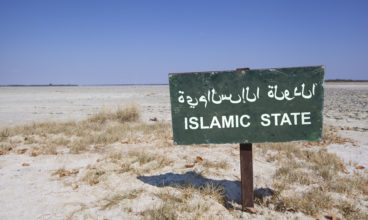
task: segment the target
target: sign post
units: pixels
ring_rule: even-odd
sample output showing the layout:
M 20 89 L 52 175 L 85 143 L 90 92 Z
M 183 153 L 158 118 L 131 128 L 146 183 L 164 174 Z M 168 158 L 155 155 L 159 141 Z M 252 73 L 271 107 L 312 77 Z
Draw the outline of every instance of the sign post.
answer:
M 306 141 L 317 141 L 321 139 L 323 122 L 322 115 L 324 90 L 323 86 L 324 78 L 324 66 L 311 66 L 309 67 L 258 69 L 241 68 L 233 71 L 216 71 L 169 74 L 170 95 L 174 144 L 179 145 L 204 144 L 240 143 L 241 193 L 243 210 L 254 206 L 253 177 L 252 150 L 252 143 L 271 142 Z
M 253 170 L 252 149 L 252 143 L 242 143 L 244 144 L 240 144 L 240 160 L 241 182 L 241 190 L 242 208 L 243 212 L 247 207 L 254 207 L 254 201 L 253 180 Z

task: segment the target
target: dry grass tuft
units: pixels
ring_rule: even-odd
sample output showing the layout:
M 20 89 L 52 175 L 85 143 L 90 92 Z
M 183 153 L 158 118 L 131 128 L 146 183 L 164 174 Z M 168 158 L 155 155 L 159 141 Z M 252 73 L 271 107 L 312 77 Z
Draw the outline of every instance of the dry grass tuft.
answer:
M 202 166 L 206 168 L 223 169 L 225 170 L 229 168 L 230 166 L 229 162 L 225 160 L 213 162 L 213 161 L 206 160 L 202 162 L 201 161 Z
M 59 177 L 62 173 L 66 172 L 65 168 L 60 168 L 58 169 L 52 173 L 52 176 L 58 175 Z
M 171 127 L 169 123 L 158 122 L 151 124 L 139 122 L 140 112 L 136 105 L 130 105 L 126 107 L 118 107 L 115 111 L 106 109 L 82 121 L 58 122 L 51 122 L 35 123 L 23 126 L 18 126 L 0 131 L 0 140 L 9 140 L 9 137 L 18 136 L 23 136 L 24 140 L 17 143 L 15 147 L 18 145 L 27 144 L 32 148 L 39 147 L 37 154 L 56 154 L 56 149 L 68 148 L 70 153 L 79 153 L 88 151 L 94 149 L 93 145 L 105 146 L 113 143 L 120 142 L 124 144 L 150 143 L 154 142 L 159 147 L 165 147 L 172 146 L 171 135 Z
M 269 160 L 274 161 L 279 165 L 274 178 L 273 189 L 275 193 L 271 198 L 264 200 L 256 198 L 256 202 L 261 205 L 266 206 L 273 204 L 275 210 L 284 212 L 288 210 L 300 211 L 308 215 L 318 214 L 331 209 L 338 209 L 341 215 L 348 219 L 360 219 L 368 214 L 360 209 L 344 209 L 340 208 L 353 205 L 347 201 L 353 201 L 363 196 L 367 196 L 368 190 L 368 177 L 357 173 L 348 175 L 343 161 L 334 154 L 329 154 L 325 148 L 310 149 L 308 148 L 301 148 L 301 144 L 297 143 L 277 143 L 273 144 L 268 144 L 256 145 L 261 147 L 261 151 L 267 156 Z M 346 198 L 349 200 L 336 200 L 331 196 L 337 193 Z M 301 191 L 296 190 L 299 187 L 306 188 Z M 339 140 L 339 138 L 334 138 L 334 140 Z M 272 154 L 268 151 L 271 150 Z
M 133 162 L 133 163 L 138 162 L 140 166 L 151 162 L 152 161 L 153 161 L 159 156 L 148 152 L 140 151 L 132 151 L 128 153 L 130 154 L 129 155 L 137 158 Z
M 90 122 L 102 124 L 108 121 L 117 121 L 121 123 L 138 121 L 140 117 L 140 113 L 138 107 L 135 105 L 130 105 L 124 108 L 119 107 L 116 111 L 112 112 L 111 111 L 103 110 L 96 114 L 88 118 L 89 123 Z
M 368 215 L 367 211 L 363 212 L 364 211 L 360 209 L 355 207 L 354 205 L 346 201 L 342 201 L 338 204 L 337 204 L 336 208 L 342 211 L 343 214 L 346 219 L 368 219 Z
M 172 141 L 172 129 L 171 124 L 162 122 L 156 122 L 152 124 L 149 124 L 143 123 L 136 125 L 133 130 L 139 130 L 145 136 L 146 136 L 149 141 L 156 140 L 159 142 L 159 146 L 156 147 L 169 147 L 173 146 Z
M 56 155 L 58 153 L 57 150 L 57 146 L 52 144 L 42 144 L 40 147 L 40 149 L 38 153 L 39 154 L 52 155 Z
M 100 208 L 103 210 L 109 209 L 119 204 L 122 200 L 127 200 L 125 199 L 131 200 L 136 198 L 145 191 L 141 189 L 137 190 L 135 190 L 118 194 L 108 198 L 101 200 L 107 202 Z
M 308 173 L 298 167 L 296 168 L 293 166 L 288 166 L 287 164 L 283 164 L 285 165 L 283 166 L 276 171 L 275 178 L 278 178 L 281 183 L 282 181 L 282 184 L 292 185 L 293 184 L 310 185 L 312 182 L 311 178 L 309 177 L 310 173 Z
M 99 168 L 91 168 L 91 169 L 87 171 L 87 173 L 80 179 L 85 182 L 86 182 L 91 185 L 94 185 L 99 183 L 100 182 L 100 178 L 106 174 L 106 170 Z
M 368 196 L 368 177 L 363 175 L 359 173 L 353 173 L 355 174 L 344 176 L 339 176 L 337 177 L 327 186 L 330 191 L 338 193 L 342 193 L 351 197 L 356 197 L 360 195 L 367 196 Z
M 12 150 L 14 148 L 11 144 L 7 143 L 1 143 L 0 146 L 0 151 L 4 152 L 8 152 Z
M 295 195 L 291 196 L 281 196 L 276 208 L 280 211 L 285 211 L 289 208 L 302 212 L 306 214 L 311 215 L 321 212 L 323 210 L 327 210 L 332 208 L 334 204 L 332 198 L 325 192 L 317 188 L 313 188 L 303 193 L 299 196 Z
M 225 205 L 225 199 L 226 201 L 225 194 L 225 189 L 222 185 L 211 183 L 206 183 L 206 184 L 199 187 L 199 192 L 203 195 L 209 197 L 213 199 L 219 203 L 223 205 Z
M 167 157 L 160 154 L 143 151 L 132 151 L 127 155 L 130 157 L 136 158 L 129 163 L 126 163 L 123 169 L 126 172 L 133 171 L 137 174 L 141 175 L 145 173 L 148 173 L 155 170 L 171 165 L 173 161 Z M 138 165 L 134 170 L 131 166 L 136 163 L 138 163 L 139 167 Z
M 271 161 L 278 161 L 283 159 L 284 157 L 289 158 L 299 157 L 302 155 L 301 144 L 295 143 L 296 142 L 292 143 L 285 142 L 287 143 L 275 143 L 257 144 L 256 146 L 260 148 L 264 155 L 265 153 L 266 155 L 268 160 Z M 275 152 L 277 153 L 270 154 L 267 154 L 268 151 Z
M 102 159 L 97 161 L 98 164 L 86 166 L 86 171 L 82 178 L 80 178 L 80 181 L 86 182 L 91 185 L 98 184 L 101 180 L 110 178 L 109 176 L 123 173 L 132 172 L 133 174 L 140 175 L 149 173 L 155 170 L 160 169 L 173 163 L 173 161 L 165 156 L 147 151 L 141 151 L 133 150 L 125 153 L 119 152 L 111 152 Z
M 176 188 L 180 191 L 171 192 L 170 188 L 159 191 L 161 192 L 154 194 L 162 200 L 162 204 L 152 209 L 141 212 L 145 219 L 176 219 L 180 218 L 195 219 L 211 219 L 216 216 L 208 215 L 208 213 L 211 207 L 216 203 L 224 205 L 225 195 L 225 191 L 223 186 L 211 183 L 207 183 L 207 184 L 197 187 L 191 184 L 187 184 L 183 186 Z
M 0 132 L 0 141 L 2 141 L 7 140 L 7 139 L 10 135 L 9 129 L 2 129 Z
M 156 220 L 160 219 L 169 220 L 174 220 L 178 219 L 177 213 L 177 209 L 178 207 L 174 204 L 169 203 L 165 203 L 161 205 L 152 209 L 149 209 L 144 211 L 140 213 L 143 217 L 144 215 L 144 219 L 151 220 Z
M 69 171 L 64 168 L 61 168 L 57 170 L 52 173 L 52 176 L 56 176 L 55 175 L 59 176 L 59 178 L 65 177 L 66 176 L 75 175 L 79 173 L 79 170 L 78 169 L 74 169 L 71 171 Z

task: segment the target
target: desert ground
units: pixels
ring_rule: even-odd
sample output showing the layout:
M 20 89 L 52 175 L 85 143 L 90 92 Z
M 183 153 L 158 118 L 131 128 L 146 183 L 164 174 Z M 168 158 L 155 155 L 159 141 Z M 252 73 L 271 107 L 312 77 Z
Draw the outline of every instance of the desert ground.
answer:
M 325 83 L 323 140 L 319 142 L 253 144 L 255 208 L 246 212 L 241 211 L 240 190 L 239 145 L 207 145 L 175 146 L 172 139 L 169 89 L 167 85 L 153 86 L 8 87 L 0 87 L 0 219 L 368 219 L 368 83 Z

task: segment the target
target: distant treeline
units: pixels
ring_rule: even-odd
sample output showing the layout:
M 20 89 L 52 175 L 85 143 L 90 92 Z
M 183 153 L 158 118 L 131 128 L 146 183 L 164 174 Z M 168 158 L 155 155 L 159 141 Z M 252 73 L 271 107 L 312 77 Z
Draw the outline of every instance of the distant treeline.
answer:
M 153 86 L 168 85 L 168 83 L 157 83 L 155 84 L 94 84 L 82 85 L 85 86 Z
M 88 84 L 84 85 L 72 84 L 51 84 L 29 85 L 19 85 L 15 84 L 7 85 L 0 85 L 0 87 L 41 87 L 58 86 L 153 86 L 168 85 L 167 83 L 164 83 L 160 84 Z
M 79 86 L 76 84 L 42 84 L 36 85 L 38 84 L 26 85 L 16 84 L 13 84 L 9 85 L 0 85 L 0 87 L 42 87 L 57 86 Z
M 325 80 L 325 82 L 368 82 L 368 80 L 358 80 L 344 79 L 327 79 L 329 80 Z

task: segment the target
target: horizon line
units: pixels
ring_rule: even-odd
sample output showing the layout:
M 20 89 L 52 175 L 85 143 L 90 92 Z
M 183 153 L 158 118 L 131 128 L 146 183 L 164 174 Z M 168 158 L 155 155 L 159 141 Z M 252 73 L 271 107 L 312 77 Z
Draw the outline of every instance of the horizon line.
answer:
M 169 85 L 169 83 L 128 83 L 108 84 L 110 83 L 102 84 L 56 84 L 50 83 L 48 84 L 6 84 L 0 85 L 0 87 L 53 87 L 62 86 L 66 87 L 89 86 L 145 86 L 150 85 L 154 86 L 159 85 Z M 368 78 L 367 80 L 361 80 L 343 79 L 325 79 L 324 82 L 368 82 Z

